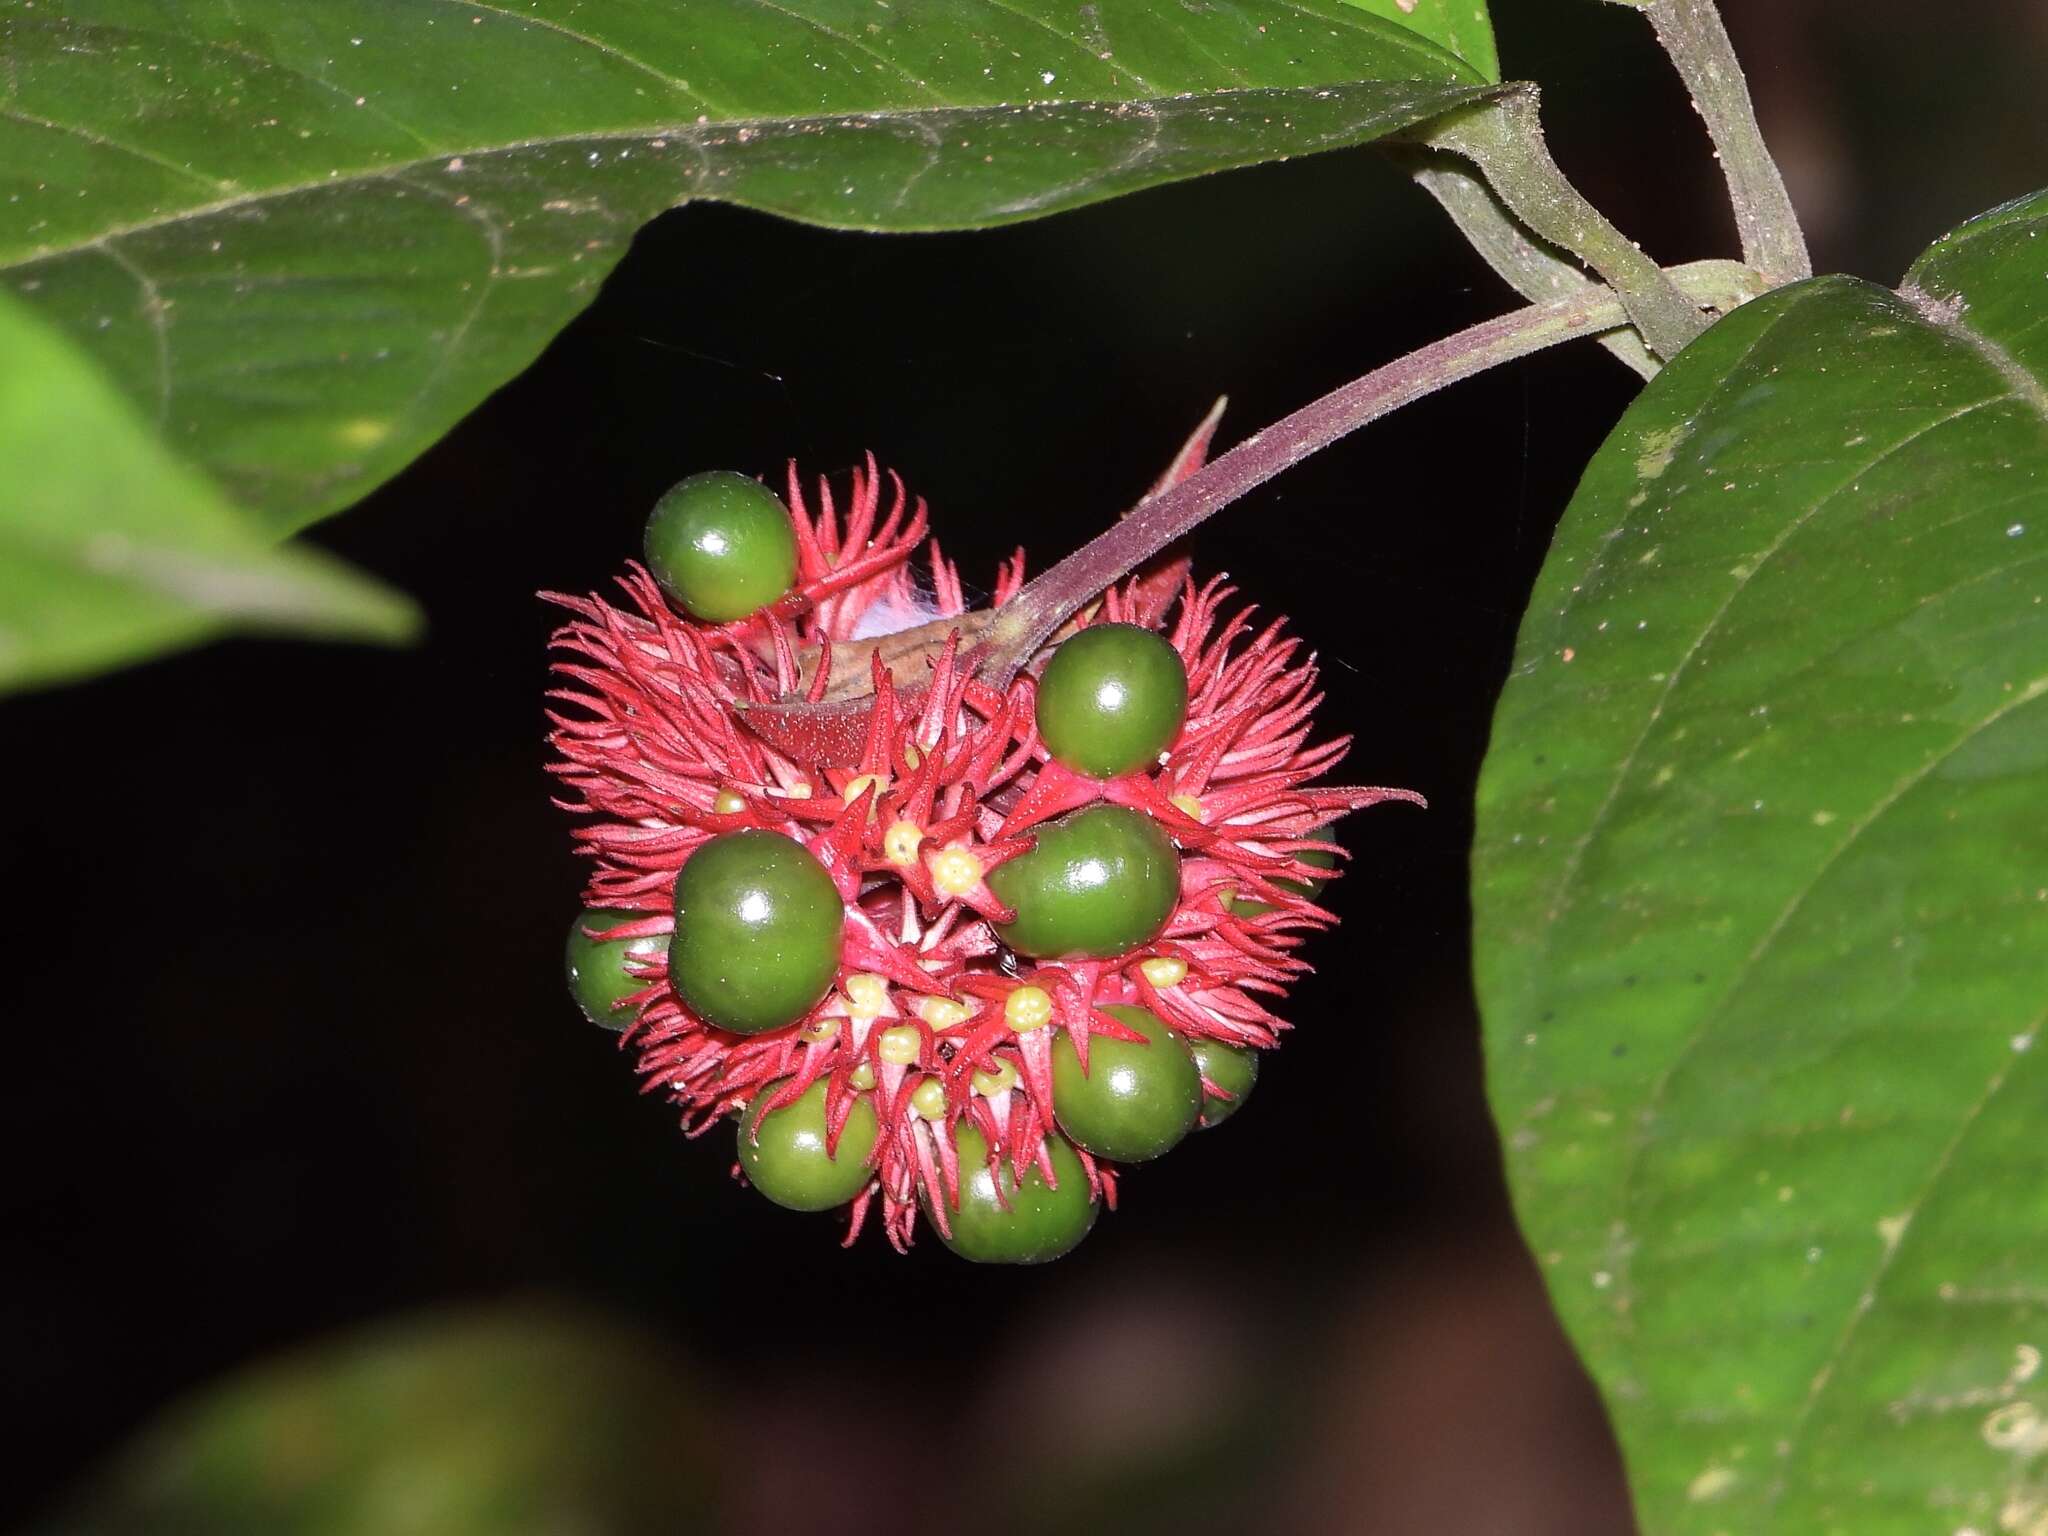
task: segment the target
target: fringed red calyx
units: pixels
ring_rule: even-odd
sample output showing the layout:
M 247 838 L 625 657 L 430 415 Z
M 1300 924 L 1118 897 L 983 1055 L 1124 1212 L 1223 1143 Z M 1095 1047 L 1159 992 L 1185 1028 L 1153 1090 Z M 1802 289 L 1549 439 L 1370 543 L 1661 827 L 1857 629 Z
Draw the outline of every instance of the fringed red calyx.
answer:
M 991 609 L 969 612 L 957 571 L 926 538 L 926 508 L 868 459 L 841 505 L 822 481 L 811 500 L 791 466 L 786 497 L 798 546 L 797 580 L 784 598 L 738 624 L 706 625 L 675 611 L 645 568 L 629 565 L 615 599 L 544 594 L 571 615 L 556 633 L 550 741 L 579 851 L 594 861 L 585 904 L 618 914 L 632 936 L 670 933 L 677 872 L 708 839 L 751 827 L 801 842 L 830 874 L 845 907 L 839 981 L 803 1019 L 756 1035 L 733 1034 L 692 1014 L 658 958 L 634 960 L 627 1032 L 646 1090 L 668 1095 L 695 1136 L 737 1111 L 781 1109 L 824 1081 L 827 1130 L 835 1142 L 863 1094 L 880 1120 L 865 1185 L 849 1204 L 848 1244 L 873 1212 L 897 1249 L 909 1248 L 921 1214 L 942 1227 L 961 1200 L 960 1126 L 973 1127 L 997 1173 L 1054 1182 L 1053 1048 L 1063 1035 L 1086 1068 L 1091 1040 L 1142 1040 L 1105 1008 L 1146 1008 L 1184 1040 L 1268 1051 L 1289 1026 L 1275 1010 L 1307 965 L 1302 941 L 1337 921 L 1310 893 L 1348 857 L 1330 831 L 1341 816 L 1390 799 L 1424 803 L 1410 790 L 1320 784 L 1344 757 L 1349 739 L 1313 740 L 1317 666 L 1279 619 L 1263 621 L 1219 578 L 1197 584 L 1179 563 L 1112 587 L 1061 632 L 1114 621 L 1163 634 L 1187 670 L 1186 720 L 1158 762 L 1111 779 L 1090 778 L 1051 759 L 1034 728 L 1035 667 L 998 686 L 977 668 L 988 617 L 1024 587 L 1022 551 L 1000 572 Z M 988 883 L 1002 865 L 1031 851 L 1044 823 L 1101 801 L 1150 816 L 1179 850 L 1179 899 L 1156 938 L 1111 958 L 1033 959 L 1005 947 L 997 928 L 1015 916 Z M 1077 1147 L 1091 1196 L 1114 1208 L 1118 1167 Z M 1175 462 L 1162 486 L 1200 465 L 1212 420 Z

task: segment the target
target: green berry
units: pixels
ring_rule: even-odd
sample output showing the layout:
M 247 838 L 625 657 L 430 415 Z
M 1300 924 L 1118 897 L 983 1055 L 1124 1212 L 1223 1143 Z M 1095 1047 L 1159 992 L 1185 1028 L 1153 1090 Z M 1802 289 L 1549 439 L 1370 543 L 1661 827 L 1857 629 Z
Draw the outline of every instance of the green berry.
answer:
M 1144 1044 L 1094 1034 L 1090 1036 L 1088 1068 L 1084 1074 L 1073 1040 L 1062 1030 L 1052 1048 L 1053 1108 L 1059 1126 L 1074 1142 L 1099 1156 L 1123 1163 L 1154 1159 L 1172 1148 L 1194 1128 L 1203 1098 L 1200 1073 L 1187 1045 L 1148 1009 L 1114 1004 L 1101 1010 L 1144 1036 Z
M 1275 910 L 1275 905 L 1249 896 L 1230 895 L 1224 898 L 1225 908 L 1240 917 L 1253 917 Z M 1312 900 L 1328 885 L 1326 880 L 1280 879 L 1272 882 L 1283 889 L 1298 892 Z M 1336 853 L 1325 849 L 1308 849 L 1295 855 L 1299 862 L 1323 869 L 1335 869 Z M 1328 830 L 1323 828 L 1321 835 L 1328 836 Z
M 669 946 L 668 935 L 618 940 L 600 940 L 585 933 L 586 928 L 601 934 L 646 914 L 589 908 L 571 923 L 566 945 L 565 968 L 569 990 L 588 1021 L 614 1031 L 626 1029 L 637 1014 L 616 1008 L 623 999 L 646 988 L 650 983 L 627 970 L 627 959 L 652 960 L 664 956 Z
M 674 887 L 675 928 L 669 954 L 670 979 L 681 1000 L 704 1021 L 744 1035 L 786 1026 L 802 1017 L 828 993 L 838 974 L 844 912 L 839 894 L 826 870 L 804 846 L 778 833 L 749 828 L 710 839 L 688 857 Z
M 1020 1186 L 1007 1160 L 1000 1166 L 1000 1200 L 997 1175 L 989 1171 L 987 1141 L 970 1121 L 962 1119 L 954 1130 L 959 1169 L 959 1207 L 946 1212 L 951 1235 L 942 1239 L 953 1252 L 973 1262 L 1035 1264 L 1058 1259 L 1078 1244 L 1093 1225 L 1097 1207 L 1090 1194 L 1086 1172 L 1073 1148 L 1055 1134 L 1044 1139 L 1059 1185 L 1051 1188 L 1035 1165 L 1029 1166 Z M 929 1194 L 920 1187 L 930 1218 Z
M 791 587 L 797 568 L 797 547 L 791 516 L 777 497 L 759 483 L 733 471 L 713 471 L 689 477 L 671 488 L 657 503 L 645 528 L 644 551 L 648 568 L 669 597 L 695 618 L 716 624 L 744 618 L 781 598 Z
M 879 1123 L 871 1098 L 856 1097 L 842 1132 L 835 1156 L 828 1155 L 826 1121 L 827 1080 L 820 1078 L 793 1102 L 763 1116 L 760 1109 L 781 1086 L 779 1082 L 761 1090 L 741 1120 L 738 1135 L 738 1157 L 749 1181 L 771 1202 L 798 1211 L 822 1211 L 847 1203 L 867 1184 L 872 1172 L 867 1161 L 879 1137 Z
M 1149 816 L 1124 807 L 1097 803 L 1035 829 L 1036 847 L 990 872 L 986 880 L 996 896 L 1018 913 L 1013 922 L 997 925 L 998 934 L 1011 948 L 1038 958 L 1114 957 L 1153 940 L 1164 930 L 1179 896 L 1179 860 L 1169 838 Z
M 1203 1079 L 1234 1096 L 1226 1101 L 1204 1091 L 1199 1125 L 1204 1129 L 1220 1124 L 1241 1108 L 1256 1082 L 1259 1069 L 1259 1053 L 1254 1049 L 1232 1046 L 1209 1038 L 1190 1041 L 1190 1051 Z
M 1188 687 L 1185 666 L 1173 645 L 1153 631 L 1129 624 L 1107 623 L 1087 627 L 1061 643 L 1045 666 L 1037 689 L 1036 716 L 1039 736 L 1055 759 L 1078 772 L 1102 779 L 1150 765 L 1173 743 L 1187 715 Z

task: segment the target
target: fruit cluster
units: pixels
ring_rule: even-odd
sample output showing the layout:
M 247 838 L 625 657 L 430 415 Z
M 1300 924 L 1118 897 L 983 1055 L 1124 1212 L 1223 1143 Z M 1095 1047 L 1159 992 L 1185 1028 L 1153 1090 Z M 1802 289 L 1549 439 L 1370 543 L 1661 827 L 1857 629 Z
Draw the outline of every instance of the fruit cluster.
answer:
M 908 1247 L 921 1214 L 948 1246 L 971 1260 L 1036 1263 L 1068 1252 L 1116 1196 L 1117 1166 L 1148 1160 L 1235 1112 L 1285 1025 L 1266 1005 L 1303 971 L 1302 937 L 1335 921 L 1314 899 L 1341 854 L 1329 832 L 1339 815 L 1409 791 L 1313 785 L 1347 743 L 1310 743 L 1316 671 L 1281 625 L 1223 612 L 1229 589 L 1189 582 L 1180 566 L 1113 588 L 1006 687 L 979 677 L 973 640 L 989 613 L 968 613 L 957 573 L 933 545 L 918 568 L 926 511 L 868 462 L 842 511 L 824 484 L 814 513 L 792 467 L 787 503 L 747 477 L 720 471 L 686 480 L 663 497 L 647 524 L 644 563 L 621 578 L 626 604 L 550 594 L 573 615 L 558 632 L 552 764 L 596 868 L 567 945 L 570 987 L 590 1020 L 623 1031 L 649 1086 L 678 1102 L 692 1134 L 736 1117 L 739 1172 L 773 1202 L 805 1211 L 850 1206 L 849 1243 L 875 1206 L 893 1244 Z M 791 729 L 777 706 L 794 698 L 852 723 L 851 732 Z M 995 609 L 1022 587 L 1021 551 L 999 577 Z

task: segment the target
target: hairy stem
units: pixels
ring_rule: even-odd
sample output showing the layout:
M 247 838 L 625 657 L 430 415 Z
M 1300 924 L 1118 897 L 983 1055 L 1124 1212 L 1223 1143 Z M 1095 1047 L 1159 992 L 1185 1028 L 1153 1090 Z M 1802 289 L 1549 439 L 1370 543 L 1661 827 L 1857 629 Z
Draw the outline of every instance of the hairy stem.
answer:
M 1630 310 L 1606 289 L 1596 288 L 1480 323 L 1377 369 L 1313 402 L 1229 450 L 1198 472 L 1143 503 L 1117 524 L 1031 581 L 993 616 L 981 672 L 994 686 L 1005 686 L 1068 617 L 1125 574 L 1252 489 L 1349 433 L 1438 389 L 1506 362 L 1581 336 L 1601 334 L 1632 322 Z M 1734 262 L 1700 262 L 1658 276 L 1690 307 L 1732 308 L 1757 292 L 1755 275 Z
M 1596 287 L 1577 265 L 1524 230 L 1480 178 L 1456 156 L 1418 146 L 1405 146 L 1391 151 L 1417 184 L 1440 205 L 1456 227 L 1486 263 L 1522 297 L 1535 303 L 1583 293 Z M 1660 366 L 1631 330 L 1617 330 L 1598 338 L 1602 346 L 1645 380 L 1655 376 Z
M 1586 262 L 1614 292 L 1650 352 L 1668 359 L 1705 328 L 1705 318 L 1663 271 L 1584 198 L 1552 160 L 1542 137 L 1536 89 L 1525 85 L 1489 102 L 1441 118 L 1417 135 L 1421 141 L 1472 160 L 1507 210 L 1537 235 Z
M 1671 57 L 1705 123 L 1726 180 L 1745 261 L 1775 286 L 1812 276 L 1812 266 L 1805 239 L 1779 169 L 1763 141 L 1744 74 L 1713 0 L 1651 0 L 1642 6 L 1664 50 Z

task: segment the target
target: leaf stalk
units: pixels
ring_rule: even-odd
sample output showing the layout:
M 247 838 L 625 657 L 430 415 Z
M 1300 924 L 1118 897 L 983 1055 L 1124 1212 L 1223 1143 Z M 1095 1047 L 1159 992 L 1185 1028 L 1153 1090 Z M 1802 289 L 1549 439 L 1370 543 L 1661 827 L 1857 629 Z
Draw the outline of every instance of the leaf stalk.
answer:
M 1706 328 L 1706 318 L 1656 263 L 1599 212 L 1569 181 L 1550 155 L 1541 130 L 1537 90 L 1523 85 L 1485 103 L 1442 117 L 1418 132 L 1418 141 L 1461 155 L 1476 166 L 1507 211 L 1538 236 L 1584 261 L 1613 290 L 1650 353 L 1667 360 Z
M 1665 52 L 1670 56 L 1707 128 L 1726 181 L 1745 261 L 1775 287 L 1812 276 L 1812 265 L 1805 238 L 1779 168 L 1762 138 L 1745 76 L 1713 0 L 1650 0 L 1641 6 Z
M 1391 152 L 1421 189 L 1435 200 L 1488 266 L 1526 300 L 1541 303 L 1598 288 L 1581 267 L 1524 230 L 1468 164 L 1457 156 L 1420 146 L 1402 146 Z M 1600 344 L 1645 381 L 1655 376 L 1660 366 L 1631 329 L 1617 329 L 1600 338 Z
M 993 616 L 980 673 L 995 687 L 1005 687 L 1066 619 L 1117 580 L 1259 485 L 1368 423 L 1459 380 L 1578 337 L 1604 334 L 1633 322 L 1625 303 L 1602 287 L 1479 323 L 1366 374 L 1300 409 L 1222 454 L 1196 473 L 1145 501 L 1115 525 L 1035 578 Z M 1657 274 L 1687 306 L 1729 310 L 1762 290 L 1755 274 L 1736 263 L 1707 260 Z

